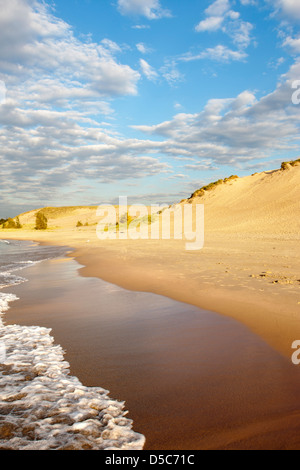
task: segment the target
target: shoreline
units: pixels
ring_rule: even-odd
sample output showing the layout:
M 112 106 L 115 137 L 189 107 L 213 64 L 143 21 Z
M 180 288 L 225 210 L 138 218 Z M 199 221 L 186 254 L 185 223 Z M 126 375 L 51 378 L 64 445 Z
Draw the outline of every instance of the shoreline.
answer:
M 7 315 L 8 323 L 35 324 L 52 329 L 53 337 L 65 350 L 72 374 L 88 387 L 98 386 L 108 388 L 112 397 L 125 401 L 131 417 L 134 431 L 143 433 L 146 438 L 146 450 L 174 450 L 281 447 L 300 448 L 300 444 L 295 437 L 299 432 L 300 422 L 298 393 L 300 378 L 293 366 L 243 326 L 232 320 L 151 294 L 129 292 L 95 278 L 81 277 L 78 272 L 78 263 L 70 255 L 63 264 L 57 260 L 47 261 L 25 270 L 29 282 L 10 289 L 21 298 L 13 304 Z M 272 400 L 268 398 L 272 389 Z M 135 298 L 139 303 L 134 307 Z
M 250 330 L 262 338 L 273 348 L 288 358 L 292 356 L 291 344 L 300 337 L 300 281 L 297 272 L 297 260 L 300 256 L 297 251 L 299 240 L 297 236 L 284 239 L 261 237 L 254 235 L 236 237 L 231 234 L 223 235 L 209 234 L 204 249 L 198 252 L 185 252 L 183 242 L 173 241 L 99 241 L 93 230 L 79 232 L 69 231 L 38 233 L 31 231 L 16 234 L 16 232 L 0 234 L 1 239 L 31 240 L 43 244 L 66 246 L 72 251 L 68 256 L 73 257 L 80 265 L 79 274 L 84 277 L 95 277 L 132 291 L 150 292 L 232 318 L 247 326 Z

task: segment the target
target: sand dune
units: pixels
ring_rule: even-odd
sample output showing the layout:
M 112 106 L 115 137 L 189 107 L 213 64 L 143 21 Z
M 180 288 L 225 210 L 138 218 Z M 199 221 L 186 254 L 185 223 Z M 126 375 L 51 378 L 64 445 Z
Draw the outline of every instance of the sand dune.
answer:
M 181 202 L 181 206 L 187 203 L 199 203 L 204 204 L 206 214 L 205 218 L 206 230 L 210 232 L 245 233 L 263 235 L 300 235 L 300 163 L 293 167 L 289 166 L 286 170 L 277 170 L 253 174 L 247 177 L 230 179 L 224 183 L 214 186 L 209 190 L 205 191 L 201 197 L 197 196 L 198 190 L 194 196 Z M 25 229 L 34 229 L 36 213 L 40 210 L 47 216 L 49 229 L 75 229 L 79 220 L 84 226 L 88 225 L 92 227 L 98 223 L 97 206 L 75 206 L 73 207 L 51 207 L 34 210 L 20 215 L 19 219 Z
M 248 177 L 233 179 L 219 185 L 210 191 L 206 191 L 203 197 L 194 197 L 188 202 L 205 204 L 206 216 L 206 230 L 215 232 L 250 233 L 260 234 L 299 235 L 300 231 L 300 164 L 285 170 L 278 170 L 254 174 Z

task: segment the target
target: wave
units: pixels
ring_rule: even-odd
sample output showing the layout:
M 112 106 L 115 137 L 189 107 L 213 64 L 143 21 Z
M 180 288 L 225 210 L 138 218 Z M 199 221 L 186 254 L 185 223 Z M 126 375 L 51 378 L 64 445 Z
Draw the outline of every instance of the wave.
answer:
M 0 419 L 0 450 L 143 450 L 146 438 L 132 429 L 133 422 L 126 417 L 125 403 L 110 399 L 108 391 L 99 387 L 85 387 L 76 376 L 70 376 L 70 365 L 64 359 L 64 351 L 60 345 L 55 345 L 50 329 L 35 326 L 5 325 L 2 318 L 9 308 L 9 303 L 19 299 L 13 294 L 0 292 Z M 8 260 L 0 269 L 0 289 L 20 284 L 28 280 L 11 273 L 35 265 L 43 260 L 12 261 Z
M 0 450 L 7 450 L 110 450 L 143 450 L 146 437 L 132 430 L 132 420 L 127 418 L 124 403 L 110 399 L 108 391 L 98 387 L 85 387 L 77 377 L 70 376 L 70 366 L 64 359 L 64 352 L 60 345 L 55 345 L 50 329 L 34 326 L 4 325 L 0 318 L 0 353 L 3 357 L 0 366 L 0 414 L 6 419 L 0 426 Z M 9 309 L 9 303 L 18 299 L 14 295 L 0 293 L 0 316 Z

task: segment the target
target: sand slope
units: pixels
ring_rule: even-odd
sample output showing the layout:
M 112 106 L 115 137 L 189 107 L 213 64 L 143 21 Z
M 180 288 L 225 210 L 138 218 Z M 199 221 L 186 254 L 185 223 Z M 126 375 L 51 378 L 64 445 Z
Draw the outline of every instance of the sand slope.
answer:
M 262 235 L 266 234 L 270 235 L 291 236 L 300 234 L 300 165 L 283 170 L 277 170 L 255 174 L 247 177 L 232 179 L 209 190 L 201 197 L 194 197 L 184 200 L 181 205 L 188 203 L 205 205 L 205 219 L 206 231 L 210 232 L 243 233 Z M 73 207 L 49 207 L 28 212 L 18 216 L 25 229 L 34 229 L 36 213 L 40 210 L 47 216 L 49 229 L 75 229 L 78 221 L 85 225 L 94 226 L 98 223 L 97 206 L 77 206 Z
M 231 180 L 218 186 L 210 191 L 206 191 L 204 197 L 194 197 L 190 203 L 204 203 L 206 214 L 206 229 L 210 231 L 233 232 L 241 232 L 261 234 L 300 234 L 300 165 L 284 170 L 277 170 L 268 172 L 258 173 L 251 176 Z

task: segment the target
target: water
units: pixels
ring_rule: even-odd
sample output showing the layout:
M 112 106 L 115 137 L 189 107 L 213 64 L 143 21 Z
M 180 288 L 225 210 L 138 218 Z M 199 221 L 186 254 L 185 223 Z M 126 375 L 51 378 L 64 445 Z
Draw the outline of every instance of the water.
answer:
M 123 402 L 112 400 L 109 396 L 109 392 L 99 387 L 84 387 L 77 377 L 70 376 L 69 365 L 64 359 L 64 352 L 60 345 L 55 345 L 50 329 L 34 326 L 6 325 L 4 317 L 11 303 L 17 300 L 16 296 L 8 291 L 10 287 L 26 282 L 26 274 L 23 270 L 44 260 L 56 258 L 67 252 L 65 247 L 57 247 L 39 246 L 30 242 L 10 241 L 0 240 L 0 449 L 27 450 L 65 449 L 78 450 L 88 449 L 95 450 L 141 450 L 145 442 L 144 436 L 132 431 L 132 421 L 127 418 Z

